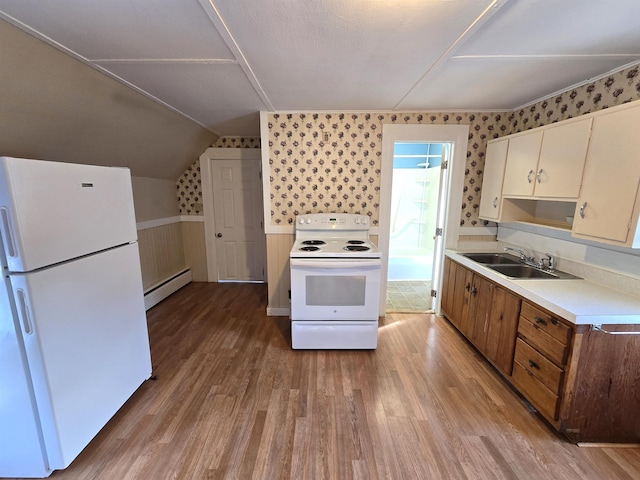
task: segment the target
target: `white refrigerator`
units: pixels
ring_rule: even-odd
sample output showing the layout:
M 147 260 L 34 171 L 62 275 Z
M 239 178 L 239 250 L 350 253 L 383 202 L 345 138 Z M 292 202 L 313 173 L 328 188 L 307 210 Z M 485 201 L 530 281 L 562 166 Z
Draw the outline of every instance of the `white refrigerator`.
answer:
M 0 216 L 2 280 L 0 284 L 0 477 L 46 477 L 54 470 L 66 468 L 116 412 L 151 374 L 151 362 L 129 169 L 0 157 Z

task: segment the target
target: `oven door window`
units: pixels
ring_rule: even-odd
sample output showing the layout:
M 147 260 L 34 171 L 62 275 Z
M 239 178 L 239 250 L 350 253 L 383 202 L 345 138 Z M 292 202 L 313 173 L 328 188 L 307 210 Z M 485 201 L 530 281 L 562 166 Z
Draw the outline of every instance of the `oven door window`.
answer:
M 308 275 L 305 277 L 306 285 L 306 305 L 311 306 L 361 306 L 365 305 L 366 278 L 364 275 L 332 276 L 320 276 Z

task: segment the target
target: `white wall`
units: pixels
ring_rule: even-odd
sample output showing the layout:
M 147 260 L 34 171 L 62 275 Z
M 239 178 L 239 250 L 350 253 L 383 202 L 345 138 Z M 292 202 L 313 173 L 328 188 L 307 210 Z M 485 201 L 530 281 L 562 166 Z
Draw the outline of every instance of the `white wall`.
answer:
M 143 177 L 132 177 L 132 182 L 136 219 L 137 223 L 158 219 L 174 217 L 179 215 L 175 181 Z
M 83 63 L 61 52 L 0 19 L 0 133 L 0 154 L 8 156 L 111 166 L 125 166 L 130 168 L 133 175 L 175 180 L 217 138 L 215 134 Z

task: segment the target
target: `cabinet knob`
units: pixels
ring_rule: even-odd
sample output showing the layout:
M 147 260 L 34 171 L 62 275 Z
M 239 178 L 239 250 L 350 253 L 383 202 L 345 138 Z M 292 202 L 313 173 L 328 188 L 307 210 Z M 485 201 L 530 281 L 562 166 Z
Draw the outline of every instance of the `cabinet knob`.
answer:
M 579 215 L 583 220 L 585 217 L 585 210 L 587 206 L 587 202 L 585 201 L 581 206 L 579 210 Z
M 543 318 L 536 316 L 535 319 L 536 324 L 547 325 L 547 323 Z
M 529 366 L 538 370 L 540 370 L 540 366 L 535 362 L 534 361 L 529 359 L 528 364 L 529 362 Z
M 217 233 L 216 236 L 217 238 L 221 238 L 223 236 L 222 233 Z
M 468 291 L 469 291 L 471 287 L 470 283 L 467 283 L 465 286 L 465 290 Z

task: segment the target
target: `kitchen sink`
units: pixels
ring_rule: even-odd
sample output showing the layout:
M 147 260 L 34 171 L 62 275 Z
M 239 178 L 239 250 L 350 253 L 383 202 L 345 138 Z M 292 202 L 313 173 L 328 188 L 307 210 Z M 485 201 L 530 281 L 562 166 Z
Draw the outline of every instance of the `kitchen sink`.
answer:
M 521 261 L 516 257 L 508 254 L 496 253 L 467 253 L 461 255 L 473 261 L 487 265 L 520 265 Z
M 578 279 L 581 278 L 565 272 L 555 270 L 551 271 L 542 270 L 525 264 L 520 264 L 516 265 L 485 265 L 489 268 L 508 277 L 516 279 Z

